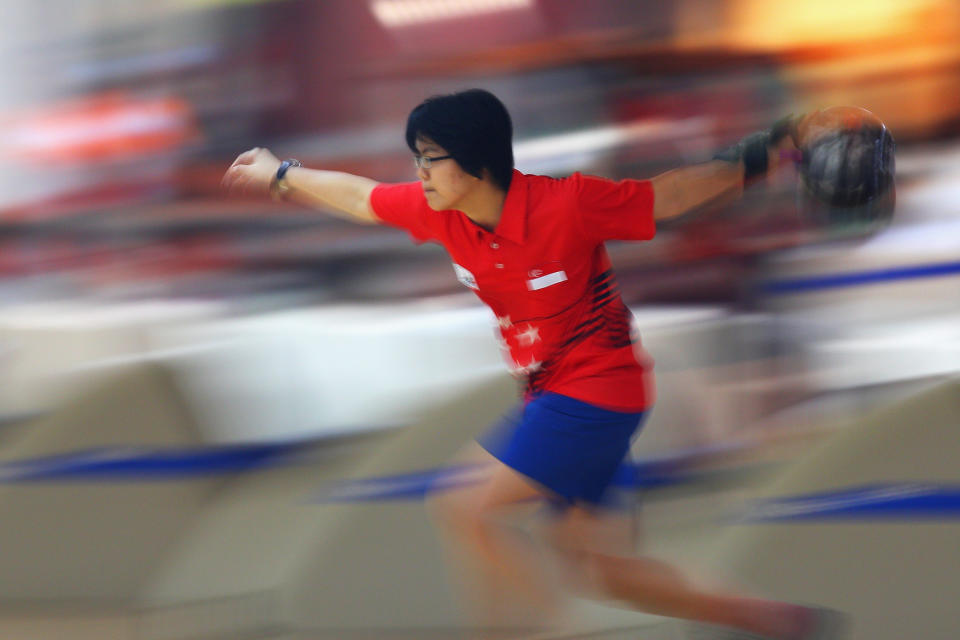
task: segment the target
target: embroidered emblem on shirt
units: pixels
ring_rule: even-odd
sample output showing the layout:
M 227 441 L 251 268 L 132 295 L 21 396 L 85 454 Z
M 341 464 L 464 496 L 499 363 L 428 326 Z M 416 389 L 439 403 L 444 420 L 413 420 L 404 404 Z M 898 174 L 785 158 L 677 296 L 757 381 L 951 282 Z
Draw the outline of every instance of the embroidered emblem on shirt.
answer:
M 452 264 L 458 281 L 469 288 L 476 290 L 478 287 L 475 277 L 470 271 L 455 263 Z

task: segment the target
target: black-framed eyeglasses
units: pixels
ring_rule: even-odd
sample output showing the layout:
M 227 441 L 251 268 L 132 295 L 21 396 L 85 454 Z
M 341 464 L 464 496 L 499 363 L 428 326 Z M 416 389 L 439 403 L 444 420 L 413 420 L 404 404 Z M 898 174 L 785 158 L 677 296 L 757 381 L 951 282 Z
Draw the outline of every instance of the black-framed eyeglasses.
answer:
M 452 155 L 438 156 L 433 157 L 427 156 L 415 155 L 414 160 L 415 166 L 419 169 L 430 169 L 433 162 L 454 158 Z

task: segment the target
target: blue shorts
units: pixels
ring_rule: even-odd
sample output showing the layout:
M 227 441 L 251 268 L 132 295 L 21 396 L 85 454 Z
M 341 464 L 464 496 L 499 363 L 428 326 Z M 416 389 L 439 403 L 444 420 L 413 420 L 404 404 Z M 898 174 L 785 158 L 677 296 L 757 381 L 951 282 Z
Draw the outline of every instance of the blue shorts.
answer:
M 544 393 L 509 413 L 478 440 L 479 444 L 507 466 L 526 476 L 547 490 L 548 496 L 563 505 L 582 503 L 593 505 L 607 504 L 608 490 L 620 467 L 628 457 L 632 438 L 644 420 L 645 412 L 621 412 L 609 410 L 559 394 Z

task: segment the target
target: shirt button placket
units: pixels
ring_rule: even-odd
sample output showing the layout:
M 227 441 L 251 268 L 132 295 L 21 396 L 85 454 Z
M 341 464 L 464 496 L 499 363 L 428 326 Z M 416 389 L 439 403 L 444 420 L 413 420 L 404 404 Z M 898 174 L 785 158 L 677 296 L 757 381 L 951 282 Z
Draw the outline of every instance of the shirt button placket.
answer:
M 495 239 L 489 243 L 490 248 L 496 251 L 500 249 L 500 245 Z M 497 261 L 494 265 L 495 269 L 502 270 L 504 267 L 503 263 Z

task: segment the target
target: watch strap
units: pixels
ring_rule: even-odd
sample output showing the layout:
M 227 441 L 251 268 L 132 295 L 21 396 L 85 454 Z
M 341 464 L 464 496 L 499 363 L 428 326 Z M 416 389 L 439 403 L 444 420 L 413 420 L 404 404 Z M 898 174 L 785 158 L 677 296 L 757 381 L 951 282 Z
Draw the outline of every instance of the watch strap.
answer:
M 281 162 L 278 168 L 274 178 L 271 183 L 270 191 L 275 200 L 280 200 L 289 191 L 289 187 L 285 181 L 286 174 L 291 167 L 301 167 L 302 163 L 296 159 L 286 159 Z

